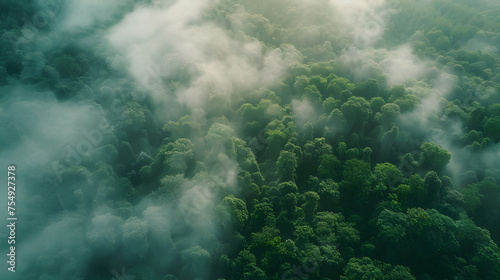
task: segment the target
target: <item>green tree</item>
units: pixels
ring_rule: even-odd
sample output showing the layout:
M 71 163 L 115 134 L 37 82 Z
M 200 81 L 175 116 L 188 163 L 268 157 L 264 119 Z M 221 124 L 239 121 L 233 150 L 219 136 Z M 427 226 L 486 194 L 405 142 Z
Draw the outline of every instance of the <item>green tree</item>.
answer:
M 447 37 L 449 36 L 440 36 L 436 41 L 435 45 L 437 50 L 443 50 L 445 51 L 449 49 L 451 44 L 450 39 Z
M 249 222 L 251 228 L 253 232 L 257 232 L 261 230 L 265 226 L 273 226 L 275 223 L 275 215 L 271 204 L 266 202 L 262 202 L 253 206 L 253 209 L 250 215 Z
M 500 117 L 500 104 L 493 104 L 488 107 L 488 114 L 493 117 Z
M 387 129 L 395 125 L 396 122 L 400 115 L 400 108 L 397 104 L 391 103 L 387 103 L 382 106 L 379 113 L 376 114 L 376 118 L 381 124 L 385 129 Z
M 374 261 L 367 257 L 360 258 L 351 258 L 347 264 L 343 274 L 340 279 L 343 280 L 363 280 L 367 279 L 376 280 L 394 280 L 398 279 L 405 280 L 415 280 L 415 276 L 412 276 L 408 268 L 403 266 L 397 266 L 393 268 L 390 264 L 385 263 L 378 261 Z
M 223 152 L 231 158 L 235 157 L 236 153 L 233 141 L 233 136 L 234 130 L 230 126 L 220 123 L 214 123 L 209 129 L 205 138 L 206 143 L 207 147 L 211 153 L 216 159 L 218 153 Z
M 325 129 L 325 136 L 329 139 L 335 139 L 339 136 L 337 135 L 342 135 L 348 132 L 348 124 L 343 114 L 338 108 L 332 110 L 328 116 L 327 121 L 327 126 Z
M 349 98 L 347 102 L 342 105 L 340 110 L 351 127 L 358 131 L 362 131 L 364 123 L 368 118 L 372 112 L 370 108 L 370 103 L 361 97 L 354 96 Z
M 491 233 L 494 240 L 498 243 L 500 240 L 500 216 L 498 212 L 491 210 L 494 209 L 500 209 L 500 188 L 492 177 L 487 177 L 478 183 L 476 185 L 479 190 L 479 194 L 481 195 L 481 204 L 477 208 L 475 212 L 474 219 L 476 223 L 480 226 L 488 229 Z
M 243 279 L 244 274 L 250 272 L 250 273 L 254 271 L 256 266 L 257 260 L 254 254 L 253 254 L 248 250 L 243 250 L 239 252 L 237 257 L 234 262 L 233 266 L 232 277 L 234 279 Z
M 329 114 L 335 109 L 336 109 L 340 108 L 341 104 L 340 100 L 336 99 L 332 97 L 327 97 L 324 102 L 323 100 L 322 106 L 324 114 Z
M 498 279 L 500 276 L 500 253 L 498 247 L 490 246 L 483 246 L 477 252 L 472 259 L 472 263 L 478 268 L 479 275 L 481 279 Z
M 258 232 L 252 233 L 252 241 L 249 247 L 254 254 L 258 256 L 263 256 L 267 250 L 271 250 L 281 242 L 280 235 L 280 231 L 274 227 L 266 226 L 262 228 L 262 230 Z
M 246 223 L 248 219 L 248 211 L 246 205 L 244 201 L 232 195 L 228 195 L 222 200 L 221 204 L 224 208 L 224 209 L 229 215 L 230 220 L 231 224 L 237 229 L 242 229 Z
M 334 155 L 330 154 L 325 154 L 327 155 L 322 155 L 319 157 L 320 163 L 318 167 L 318 176 L 322 178 L 338 180 L 341 167 L 341 163 L 340 162 Z
M 319 183 L 318 192 L 319 197 L 320 195 L 320 200 L 319 204 L 321 210 L 328 210 L 330 211 L 337 208 L 340 201 L 339 185 L 330 179 L 325 180 Z
M 344 202 L 352 203 L 355 205 L 362 205 L 367 202 L 367 198 L 369 194 L 371 186 L 372 174 L 369 164 L 360 160 L 356 159 L 350 159 L 345 162 L 344 166 L 343 177 L 344 179 L 341 184 L 341 195 L 346 201 Z
M 380 112 L 381 109 L 384 104 L 386 104 L 386 103 L 382 97 L 374 97 L 370 99 L 370 109 L 375 113 Z
M 359 150 L 356 148 L 350 148 L 352 149 L 348 149 L 346 153 L 346 159 L 359 159 Z
M 283 182 L 278 185 L 278 189 L 281 196 L 284 196 L 289 193 L 296 193 L 298 192 L 298 188 L 296 184 L 294 182 L 288 181 L 287 182 Z
M 414 174 L 409 177 L 403 180 L 403 184 L 408 185 L 410 189 L 407 193 L 405 189 L 395 189 L 407 194 L 406 196 L 409 208 L 410 207 L 416 207 L 427 201 L 428 198 L 426 189 L 424 187 L 424 178 L 423 180 L 419 174 Z M 398 195 L 399 197 L 399 192 Z
M 74 57 L 68 55 L 64 55 L 59 57 L 54 61 L 55 69 L 58 71 L 62 78 L 78 77 L 79 76 L 83 74 L 83 72 L 82 68 L 78 64 Z
M 315 85 L 308 85 L 304 90 L 303 98 L 309 101 L 311 104 L 316 105 L 320 105 L 322 102 L 322 96 L 320 92 Z
M 147 229 L 147 223 L 141 220 L 136 217 L 130 217 L 122 226 L 122 237 L 123 249 L 125 253 L 129 254 L 135 258 L 141 258 L 147 255 L 150 244 L 148 240 Z
M 340 279 L 343 280 L 363 280 L 367 279 L 378 280 L 382 280 L 384 277 L 384 273 L 381 268 L 376 265 L 373 260 L 367 257 L 363 257 L 362 259 L 352 258 L 348 262 L 343 275 Z
M 295 77 L 295 83 L 294 81 L 293 87 L 299 92 L 303 91 L 309 84 L 309 80 L 306 76 L 302 75 Z
M 314 129 L 312 123 L 308 122 L 306 122 L 303 127 L 303 141 L 305 142 L 314 140 L 313 139 Z
M 388 100 L 391 102 L 393 102 L 398 99 L 401 98 L 405 97 L 407 94 L 406 90 L 404 85 L 393 85 L 388 89 L 387 93 L 389 97 Z
M 302 226 L 296 226 L 294 232 L 295 242 L 299 248 L 303 248 L 309 241 L 313 239 L 314 235 L 314 231 L 313 230 L 310 226 L 304 225 Z
M 407 229 L 409 221 L 407 216 L 403 213 L 394 212 L 387 209 L 380 213 L 377 219 L 377 226 L 379 230 L 377 237 L 377 244 L 376 248 L 384 258 L 388 262 L 402 261 L 408 257 Z
M 432 202 L 436 202 L 440 200 L 441 196 L 442 187 L 442 183 L 438 176 L 436 172 L 432 171 L 431 171 L 426 174 L 426 175 L 424 179 L 424 187 L 428 195 L 428 199 Z
M 378 80 L 373 79 L 369 79 L 369 80 L 364 81 L 357 84 L 354 93 L 357 97 L 358 96 L 365 98 L 370 98 L 378 96 L 380 88 L 380 86 Z
M 283 209 L 286 213 L 286 217 L 289 219 L 293 220 L 297 219 L 297 207 L 298 201 L 297 196 L 293 193 L 289 193 L 285 195 L 280 199 L 280 203 L 281 209 Z
M 469 115 L 466 121 L 467 127 L 471 130 L 475 130 L 480 131 L 484 130 L 483 121 L 486 117 L 486 115 L 485 108 L 481 106 L 477 103 L 475 103 L 475 108 L 470 111 Z
M 441 256 L 450 256 L 455 254 L 459 248 L 458 242 L 455 236 L 456 226 L 451 218 L 440 214 L 436 209 L 425 210 L 421 208 L 412 208 L 407 211 L 409 221 L 409 225 L 407 233 L 409 240 L 410 247 L 412 264 L 422 271 L 426 271 L 435 277 L 440 278 L 452 274 L 450 264 Z
M 380 163 L 375 166 L 374 171 L 374 175 L 376 183 L 383 184 L 384 184 L 388 187 L 393 188 L 399 184 L 400 184 L 403 178 L 403 176 L 401 172 L 397 167 L 392 164 L 388 163 Z
M 211 257 L 209 252 L 199 246 L 193 246 L 192 248 L 186 249 L 181 252 L 181 257 L 184 264 L 182 271 L 183 277 L 190 277 L 194 278 L 203 277 L 203 276 L 209 268 Z
M 493 141 L 498 142 L 500 141 L 500 116 L 494 116 L 496 117 L 487 118 L 484 124 L 484 130 L 485 136 L 490 137 Z
M 411 273 L 410 269 L 407 267 L 399 265 L 398 265 L 394 267 L 394 269 L 389 272 L 384 279 L 385 280 L 416 280 L 416 279 Z
M 345 90 L 347 90 L 351 92 L 355 90 L 355 85 L 351 83 L 348 79 L 341 77 L 336 77 L 335 75 L 335 78 L 331 79 L 328 84 L 327 89 L 327 96 L 330 97 L 339 98 L 341 92 Z
M 312 191 L 307 192 L 303 194 L 304 203 L 302 204 L 302 208 L 304 211 L 306 221 L 311 222 L 312 222 L 314 215 L 314 214 L 318 207 L 318 203 L 320 198 L 318 194 L 317 193 Z
M 315 85 L 321 94 L 323 94 L 326 92 L 327 84 L 327 79 L 317 75 L 315 75 L 310 78 L 310 83 L 311 85 Z
M 139 133 L 143 133 L 142 129 L 146 121 L 146 117 L 145 116 L 143 107 L 138 103 L 134 101 L 130 101 L 125 104 L 123 108 L 120 112 L 120 120 L 117 124 L 118 129 L 125 132 Z
M 371 164 L 371 159 L 372 149 L 369 147 L 365 147 L 363 150 L 363 155 L 362 160 L 370 164 Z
M 298 165 L 297 160 L 297 159 L 294 153 L 286 151 L 281 151 L 277 161 L 276 163 L 277 169 L 277 174 L 281 181 L 293 181 L 295 176 L 295 171 Z
M 481 203 L 481 199 L 483 196 L 479 191 L 479 187 L 475 184 L 471 184 L 459 190 L 463 196 L 465 204 L 464 207 L 467 213 L 471 216 L 473 216 L 476 210 Z
M 163 167 L 164 173 L 169 175 L 184 174 L 187 170 L 189 166 L 193 164 L 194 157 L 194 152 L 193 150 L 194 146 L 189 139 L 181 138 L 172 143 L 171 142 L 161 148 L 157 156 L 157 160 L 163 160 Z
M 276 158 L 280 153 L 280 152 L 287 141 L 287 136 L 284 132 L 284 131 L 277 129 L 270 129 L 272 130 L 267 130 L 265 133 L 266 141 L 265 141 L 268 145 L 266 149 L 266 152 L 268 152 L 270 158 Z
M 451 153 L 432 142 L 429 142 L 422 144 L 421 149 L 422 151 L 421 156 L 421 160 L 423 163 L 423 167 L 429 170 L 433 170 L 440 171 L 448 164 L 451 158 Z
M 401 113 L 409 112 L 413 110 L 419 103 L 420 99 L 415 95 L 411 94 L 408 94 L 403 97 L 398 98 L 392 102 L 400 107 Z

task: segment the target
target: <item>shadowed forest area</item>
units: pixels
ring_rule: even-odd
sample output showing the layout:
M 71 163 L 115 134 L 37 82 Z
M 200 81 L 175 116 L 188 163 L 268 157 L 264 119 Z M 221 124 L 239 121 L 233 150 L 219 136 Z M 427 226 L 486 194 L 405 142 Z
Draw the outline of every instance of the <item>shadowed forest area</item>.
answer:
M 0 167 L 16 166 L 16 272 L 1 268 L 0 279 L 47 280 L 206 280 L 301 280 L 305 279 L 340 280 L 459 280 L 500 279 L 500 69 L 500 2 L 493 0 L 242 0 L 88 1 L 66 0 L 0 0 Z M 4 265 L 10 250 L 7 227 L 0 226 L 0 254 Z M 7 218 L 7 177 L 1 177 L 6 190 L 0 193 L 2 217 Z

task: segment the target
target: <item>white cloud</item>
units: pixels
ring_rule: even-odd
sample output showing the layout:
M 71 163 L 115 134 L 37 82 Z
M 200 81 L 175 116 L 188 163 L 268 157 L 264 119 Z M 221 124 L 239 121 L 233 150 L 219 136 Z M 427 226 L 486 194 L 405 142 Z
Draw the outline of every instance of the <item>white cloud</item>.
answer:
M 246 90 L 269 86 L 279 81 L 289 65 L 294 60 L 286 53 L 293 52 L 293 48 L 282 51 L 277 49 L 266 52 L 257 40 L 248 38 L 239 40 L 234 39 L 225 31 L 214 24 L 203 20 L 203 13 L 212 7 L 213 2 L 202 0 L 189 1 L 181 0 L 160 9 L 142 6 L 138 7 L 121 22 L 111 29 L 108 38 L 112 45 L 125 56 L 129 66 L 129 71 L 138 82 L 144 83 L 150 80 L 153 75 L 158 86 L 151 88 L 154 96 L 160 100 L 167 94 L 164 83 L 182 70 L 186 70 L 190 79 L 187 84 L 176 91 L 177 100 L 192 107 L 202 107 L 212 94 L 220 94 L 228 97 L 235 89 Z M 146 69 L 156 69 L 153 74 Z
M 373 0 L 330 0 L 329 2 L 332 8 L 337 25 L 345 32 L 348 32 L 352 37 L 354 43 L 358 48 L 372 46 L 383 35 L 388 22 L 393 15 L 399 12 L 399 1 Z
M 308 100 L 304 99 L 300 101 L 298 100 L 292 100 L 291 104 L 297 128 L 301 129 L 304 124 L 308 122 L 314 123 L 317 118 L 317 115 L 315 110 L 313 106 Z
M 362 80 L 375 77 L 380 74 L 384 74 L 387 79 L 387 87 L 396 84 L 403 84 L 418 79 L 424 75 L 428 68 L 423 61 L 416 57 L 409 45 L 405 44 L 391 50 L 385 49 L 378 49 L 368 48 L 362 49 L 352 46 L 344 51 L 340 57 L 340 61 L 353 73 L 356 80 Z

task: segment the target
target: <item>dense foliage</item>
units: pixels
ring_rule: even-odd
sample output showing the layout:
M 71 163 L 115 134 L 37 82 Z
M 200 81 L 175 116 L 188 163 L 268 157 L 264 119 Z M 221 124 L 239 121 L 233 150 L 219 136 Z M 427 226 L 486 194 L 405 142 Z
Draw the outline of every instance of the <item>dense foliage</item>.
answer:
M 9 120 L 0 126 L 11 131 L 10 138 L 1 137 L 2 150 L 21 150 L 35 140 L 46 144 L 47 160 L 24 177 L 33 186 L 19 202 L 25 208 L 20 234 L 27 246 L 44 246 L 40 251 L 27 250 L 19 256 L 19 279 L 111 279 L 123 266 L 132 279 L 410 279 L 500 279 L 500 94 L 500 7 L 493 1 L 447 0 L 437 1 L 387 1 L 367 13 L 365 4 L 352 7 L 368 20 L 360 26 L 329 11 L 329 1 L 224 1 L 205 7 L 201 14 L 187 25 L 213 26 L 221 40 L 200 49 L 184 44 L 194 58 L 209 56 L 209 61 L 179 59 L 153 77 L 156 87 L 137 86 L 132 52 L 123 54 L 99 41 L 100 32 L 111 32 L 136 9 L 170 9 L 153 3 L 134 4 L 125 0 L 104 19 L 95 14 L 93 24 L 78 24 L 70 32 L 57 25 L 66 8 L 59 7 L 34 34 L 28 34 L 26 19 L 34 19 L 42 1 L 2 1 L 0 51 L 1 119 Z M 53 131 L 47 126 L 22 131 L 48 114 L 68 107 L 69 113 L 49 119 L 62 128 L 66 114 L 79 114 L 66 132 L 56 139 L 39 135 Z M 202 69 L 219 69 L 218 60 L 229 64 L 224 75 L 240 78 L 223 87 L 218 70 L 211 77 Z M 256 68 L 246 72 L 234 53 L 252 51 L 243 61 Z M 62 235 L 61 240 L 45 241 L 55 233 Z M 285 69 L 269 66 L 287 61 Z M 269 83 L 267 79 L 281 72 L 278 80 Z M 14 110 L 28 114 L 25 122 Z

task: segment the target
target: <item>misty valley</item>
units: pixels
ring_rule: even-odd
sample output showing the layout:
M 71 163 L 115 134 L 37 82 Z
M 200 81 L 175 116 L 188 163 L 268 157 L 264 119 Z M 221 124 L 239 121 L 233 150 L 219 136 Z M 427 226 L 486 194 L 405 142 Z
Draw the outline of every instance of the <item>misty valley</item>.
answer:
M 13 280 L 337 280 L 461 280 L 500 279 L 500 2 L 496 0 L 215 0 L 30 0 L 24 1 L 0 0 L 0 157 L 1 179 L 0 211 L 4 226 L 0 226 L 0 279 Z

